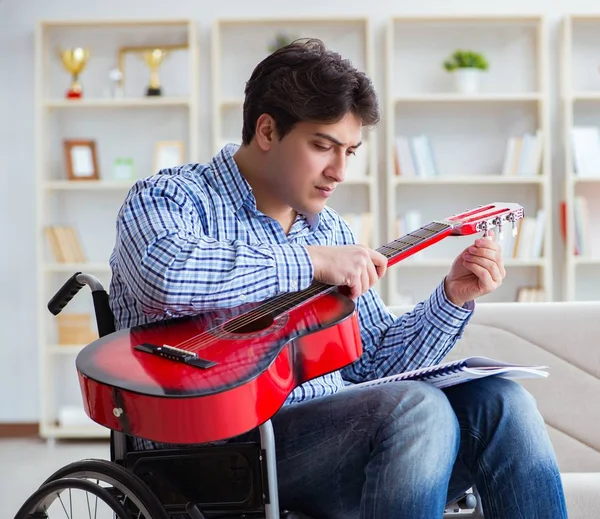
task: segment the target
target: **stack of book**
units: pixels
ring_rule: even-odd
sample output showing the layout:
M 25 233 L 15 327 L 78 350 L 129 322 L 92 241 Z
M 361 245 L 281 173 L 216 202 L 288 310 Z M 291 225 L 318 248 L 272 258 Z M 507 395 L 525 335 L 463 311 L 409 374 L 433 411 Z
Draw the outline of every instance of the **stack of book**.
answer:
M 588 127 L 580 126 L 578 127 L 573 127 L 571 136 L 572 140 L 573 154 L 573 167 L 576 174 L 581 177 L 588 178 L 600 178 L 600 133 L 598 127 Z
M 90 314 L 82 313 L 62 313 L 57 316 L 58 330 L 58 344 L 71 346 L 74 345 L 82 345 L 90 343 L 98 338 L 98 333 L 93 330 L 91 325 L 92 319 Z
M 427 136 L 422 134 L 414 137 L 408 137 L 400 135 L 396 137 L 394 158 L 395 174 L 410 177 L 420 177 L 429 178 L 437 176 L 439 173 L 431 143 Z
M 523 260 L 528 260 L 537 259 L 542 257 L 546 222 L 546 213 L 544 209 L 539 209 L 535 217 L 525 217 L 517 222 L 517 235 L 513 238 L 510 227 L 503 229 L 504 239 L 500 242 L 502 249 L 504 259 L 509 258 Z
M 591 228 L 589 218 L 589 213 L 588 202 L 586 198 L 582 196 L 575 196 L 574 201 L 573 213 L 575 232 L 575 255 L 592 257 L 592 247 Z
M 521 136 L 513 136 L 508 139 L 505 154 L 502 174 L 509 176 L 534 176 L 539 173 L 541 164 L 543 143 L 541 130 L 538 130 L 535 134 L 527 133 Z
M 59 226 L 46 226 L 45 233 L 53 255 L 56 262 L 61 263 L 84 263 L 86 259 L 75 229 L 71 227 Z
M 588 200 L 582 196 L 575 196 L 573 201 L 572 214 L 574 222 L 574 247 L 573 254 L 580 256 L 586 256 L 590 257 L 594 255 L 594 251 L 592 250 L 593 240 L 591 234 L 591 226 L 589 212 Z M 566 218 L 567 214 L 567 210 L 566 201 L 560 202 L 560 230 L 563 241 L 566 242 L 567 226 Z

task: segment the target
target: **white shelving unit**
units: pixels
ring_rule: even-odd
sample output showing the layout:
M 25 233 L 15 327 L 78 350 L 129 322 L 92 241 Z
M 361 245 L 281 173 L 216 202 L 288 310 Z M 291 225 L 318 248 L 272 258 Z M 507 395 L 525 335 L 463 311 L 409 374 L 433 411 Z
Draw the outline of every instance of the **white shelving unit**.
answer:
M 573 128 L 581 126 L 600 127 L 600 69 L 596 54 L 597 49 L 600 44 L 600 15 L 596 14 L 586 15 L 565 16 L 562 27 L 561 62 L 561 98 L 563 113 L 563 130 L 562 135 L 565 154 L 565 176 L 564 191 L 566 232 L 565 249 L 565 294 L 567 300 L 597 300 L 600 275 L 600 228 L 595 223 L 600 221 L 600 168 L 594 175 L 582 176 L 574 169 L 574 150 L 572 134 Z M 587 202 L 587 225 L 584 219 L 580 221 L 589 229 L 587 249 L 576 255 L 576 220 L 574 211 L 576 200 L 579 196 Z
M 396 219 L 408 211 L 420 211 L 422 218 L 421 225 L 494 201 L 515 202 L 524 206 L 526 215 L 535 216 L 538 209 L 544 209 L 546 214 L 542 257 L 532 259 L 506 258 L 507 276 L 502 287 L 481 301 L 515 301 L 519 286 L 543 287 L 547 300 L 552 300 L 552 235 L 549 224 L 552 214 L 551 197 L 547 27 L 542 16 L 411 16 L 393 17 L 388 21 L 385 60 L 387 102 L 385 115 L 387 139 L 386 144 L 387 234 L 390 241 L 398 237 Z M 427 297 L 448 271 L 455 257 L 474 240 L 474 236 L 447 239 L 392 267 L 388 272 L 388 304 L 393 305 L 417 302 Z M 396 175 L 395 153 L 397 136 L 411 137 L 426 134 L 431 145 L 438 172 L 436 176 L 428 177 Z M 537 176 L 502 175 L 508 139 L 529 132 L 534 134 L 539 129 L 544 142 L 540 170 Z M 471 50 L 482 53 L 490 64 L 477 93 L 465 94 L 456 92 L 450 74 L 443 69 L 442 62 L 456 49 Z
M 37 322 L 39 349 L 40 435 L 45 438 L 77 438 L 108 437 L 108 430 L 92 422 L 68 426 L 59 421 L 60 408 L 81 406 L 81 397 L 74 361 L 83 344 L 58 344 L 58 320 L 48 312 L 47 303 L 56 290 L 75 272 L 81 271 L 96 275 L 108 291 L 110 279 L 108 260 L 114 244 L 114 229 L 118 209 L 135 179 L 154 174 L 154 147 L 157 141 L 179 140 L 185 143 L 185 160 L 198 160 L 198 65 L 199 53 L 195 21 L 186 19 L 162 20 L 100 20 L 40 21 L 36 31 L 36 141 L 37 251 L 38 307 Z M 134 52 L 124 53 L 124 95 L 120 98 L 108 97 L 108 72 L 117 65 L 119 49 L 170 46 L 172 51 L 159 70 L 163 96 L 145 97 L 150 70 Z M 100 180 L 68 180 L 63 154 L 62 139 L 95 139 Z M 50 225 L 68 225 L 76 229 L 86 257 L 85 263 L 59 263 L 54 259 L 45 235 L 45 228 Z M 80 77 L 84 92 L 81 99 L 65 99 L 65 92 L 71 81 L 70 74 L 62 68 L 56 48 L 84 47 L 90 50 L 89 62 Z M 93 330 L 95 325 L 91 295 L 86 286 L 83 292 L 70 303 L 63 313 L 88 313 Z M 115 180 L 112 174 L 113 161 L 118 157 L 133 157 L 136 177 L 128 181 Z
M 228 142 L 241 143 L 242 113 L 245 83 L 250 77 L 255 66 L 270 53 L 269 46 L 277 34 L 282 32 L 295 38 L 320 38 L 328 48 L 339 53 L 353 63 L 355 67 L 373 77 L 373 60 L 372 37 L 370 19 L 363 17 L 301 18 L 273 18 L 219 19 L 215 21 L 212 34 L 212 105 L 213 153 L 217 152 Z M 376 129 L 363 132 L 363 145 L 353 160 L 358 159 L 358 154 L 367 152 L 367 175 L 348 179 L 338 187 L 329 204 L 342 215 L 349 214 L 372 213 L 371 245 L 375 248 L 381 245 L 378 199 L 377 146 Z

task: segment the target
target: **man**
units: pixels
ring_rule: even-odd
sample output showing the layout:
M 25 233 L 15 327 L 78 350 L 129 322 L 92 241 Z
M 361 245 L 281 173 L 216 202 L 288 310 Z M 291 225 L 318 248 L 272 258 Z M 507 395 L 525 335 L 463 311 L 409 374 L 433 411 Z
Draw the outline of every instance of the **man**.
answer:
M 450 271 L 431 296 L 410 312 L 396 319 L 386 308 L 372 287 L 386 272 L 386 258 L 374 250 L 355 244 L 349 226 L 325 203 L 343 180 L 346 165 L 362 141 L 362 128 L 375 125 L 379 118 L 377 98 L 370 80 L 335 53 L 326 50 L 320 41 L 294 42 L 272 54 L 257 66 L 245 88 L 242 147 L 228 145 L 207 164 L 191 164 L 167 170 L 137 183 L 128 196 L 118 216 L 116 245 L 112 257 L 111 305 L 119 328 L 266 299 L 279 293 L 306 289 L 313 279 L 332 285 L 346 285 L 357 303 L 364 353 L 352 366 L 296 387 L 273 420 L 276 435 L 281 506 L 319 518 L 435 519 L 442 516 L 445 504 L 475 484 L 481 493 L 486 519 L 547 518 L 567 517 L 559 472 L 547 432 L 532 397 L 513 381 L 486 379 L 440 390 L 421 382 L 398 382 L 354 392 L 339 390 L 347 383 L 355 383 L 440 362 L 460 337 L 474 309 L 473 300 L 496 289 L 506 275 L 499 246 L 492 240 L 479 239 L 453 262 Z M 149 442 L 138 440 L 139 447 L 153 447 Z

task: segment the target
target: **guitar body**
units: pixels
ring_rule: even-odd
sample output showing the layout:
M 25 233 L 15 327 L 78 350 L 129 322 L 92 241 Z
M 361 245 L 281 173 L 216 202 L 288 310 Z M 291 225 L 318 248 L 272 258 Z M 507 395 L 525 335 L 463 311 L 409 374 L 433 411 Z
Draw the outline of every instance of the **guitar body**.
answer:
M 87 414 L 95 421 L 111 429 L 160 442 L 171 443 L 202 443 L 236 436 L 254 428 L 266 421 L 280 408 L 294 388 L 309 380 L 337 370 L 355 361 L 363 353 L 354 301 L 336 291 L 319 296 L 273 319 L 270 315 L 250 322 L 243 317 L 252 311 L 253 304 L 191 317 L 171 319 L 118 331 L 101 338 L 85 347 L 78 356 L 76 363 Z M 174 361 L 136 348 L 141 345 L 181 347 L 196 353 L 200 359 L 214 365 L 205 368 Z

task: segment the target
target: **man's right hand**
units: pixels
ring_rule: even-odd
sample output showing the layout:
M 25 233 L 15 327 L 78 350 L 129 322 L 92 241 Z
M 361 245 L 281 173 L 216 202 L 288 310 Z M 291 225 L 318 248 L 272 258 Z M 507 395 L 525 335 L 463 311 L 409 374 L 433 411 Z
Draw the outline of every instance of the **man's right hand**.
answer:
M 350 297 L 355 300 L 370 289 L 385 273 L 387 269 L 387 258 L 379 252 L 361 245 L 343 245 L 339 246 L 310 246 L 306 247 L 312 262 L 314 270 L 314 278 L 322 283 L 339 286 L 344 285 L 350 289 Z

